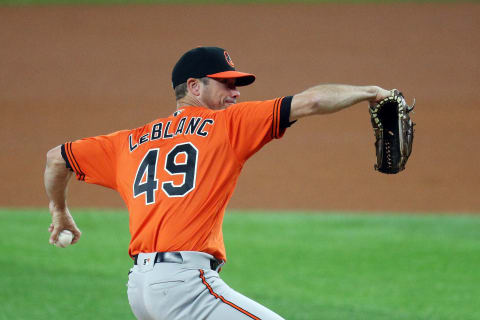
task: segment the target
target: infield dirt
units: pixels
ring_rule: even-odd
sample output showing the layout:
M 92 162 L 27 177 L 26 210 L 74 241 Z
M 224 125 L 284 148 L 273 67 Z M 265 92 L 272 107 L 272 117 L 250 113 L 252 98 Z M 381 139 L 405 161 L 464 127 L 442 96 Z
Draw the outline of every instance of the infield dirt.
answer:
M 390 177 L 374 171 L 374 140 L 366 104 L 332 115 L 302 119 L 291 128 L 281 140 L 272 142 L 247 162 L 229 208 L 240 208 L 424 212 L 480 212 L 480 153 L 479 149 L 480 85 L 480 4 L 311 5 L 214 5 L 75 6 L 0 7 L 0 33 L 1 179 L 0 206 L 47 206 L 42 180 L 46 151 L 66 141 L 140 126 L 158 117 L 169 115 L 176 109 L 170 82 L 170 73 L 174 63 L 184 51 L 199 45 L 215 45 L 227 48 L 239 70 L 256 73 L 258 79 L 253 86 L 242 89 L 241 101 L 267 99 L 293 94 L 319 83 L 374 84 L 403 91 L 409 103 L 415 97 L 418 103 L 413 119 L 417 123 L 413 152 L 404 172 Z M 122 199 L 112 191 L 74 181 L 70 185 L 70 206 L 123 207 Z

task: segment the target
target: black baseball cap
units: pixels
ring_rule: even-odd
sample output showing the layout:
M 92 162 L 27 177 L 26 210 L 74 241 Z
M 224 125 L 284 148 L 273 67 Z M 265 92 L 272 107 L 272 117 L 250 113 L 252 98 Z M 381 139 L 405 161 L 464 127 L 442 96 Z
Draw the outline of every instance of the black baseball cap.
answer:
M 235 86 L 245 86 L 255 82 L 255 75 L 241 72 L 235 70 L 234 64 L 230 56 L 226 50 L 218 47 L 198 47 L 185 53 L 179 60 L 174 67 L 172 73 L 172 82 L 173 88 L 180 84 L 184 83 L 190 78 L 200 78 L 207 77 L 217 79 L 228 79 L 232 78 L 236 79 Z

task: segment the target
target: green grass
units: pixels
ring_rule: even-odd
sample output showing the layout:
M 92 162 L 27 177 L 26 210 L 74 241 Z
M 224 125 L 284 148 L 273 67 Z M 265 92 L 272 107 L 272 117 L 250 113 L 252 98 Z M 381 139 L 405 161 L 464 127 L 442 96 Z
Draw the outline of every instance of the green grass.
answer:
M 480 319 L 480 285 L 480 216 L 457 215 L 427 216 L 401 215 L 274 213 L 269 214 L 229 212 L 223 225 L 229 261 L 221 273 L 223 279 L 237 290 L 271 308 L 287 319 L 413 319 L 458 320 Z M 62 249 L 48 245 L 48 229 L 50 218 L 47 210 L 20 210 L 0 209 L 0 247 L 2 254 L 0 258 L 0 319 L 133 319 L 126 296 L 127 273 L 131 263 L 127 253 L 128 240 L 128 215 L 123 211 L 72 210 L 84 236 L 77 245 Z

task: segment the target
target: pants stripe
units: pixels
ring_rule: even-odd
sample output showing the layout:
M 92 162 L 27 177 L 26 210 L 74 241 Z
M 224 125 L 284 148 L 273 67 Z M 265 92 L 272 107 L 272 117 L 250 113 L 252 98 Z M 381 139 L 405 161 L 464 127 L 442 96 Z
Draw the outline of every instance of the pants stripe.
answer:
M 221 296 L 214 292 L 210 285 L 207 282 L 204 275 L 204 271 L 200 269 L 200 278 L 201 278 L 204 285 L 206 286 L 210 293 L 212 295 L 216 298 L 221 300 L 224 303 L 232 307 L 246 315 L 255 320 L 261 320 L 261 319 L 255 316 L 238 306 L 231 302 L 227 300 L 222 296 Z

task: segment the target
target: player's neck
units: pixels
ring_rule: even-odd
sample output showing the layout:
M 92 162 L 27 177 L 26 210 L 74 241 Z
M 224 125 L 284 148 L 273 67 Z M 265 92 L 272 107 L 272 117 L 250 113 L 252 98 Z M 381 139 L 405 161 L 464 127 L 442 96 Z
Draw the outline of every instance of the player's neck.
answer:
M 177 99 L 176 105 L 177 103 L 177 109 L 183 107 L 190 106 L 194 106 L 205 107 L 205 104 L 203 103 L 198 99 L 197 98 L 187 94 L 186 96 L 178 100 Z

